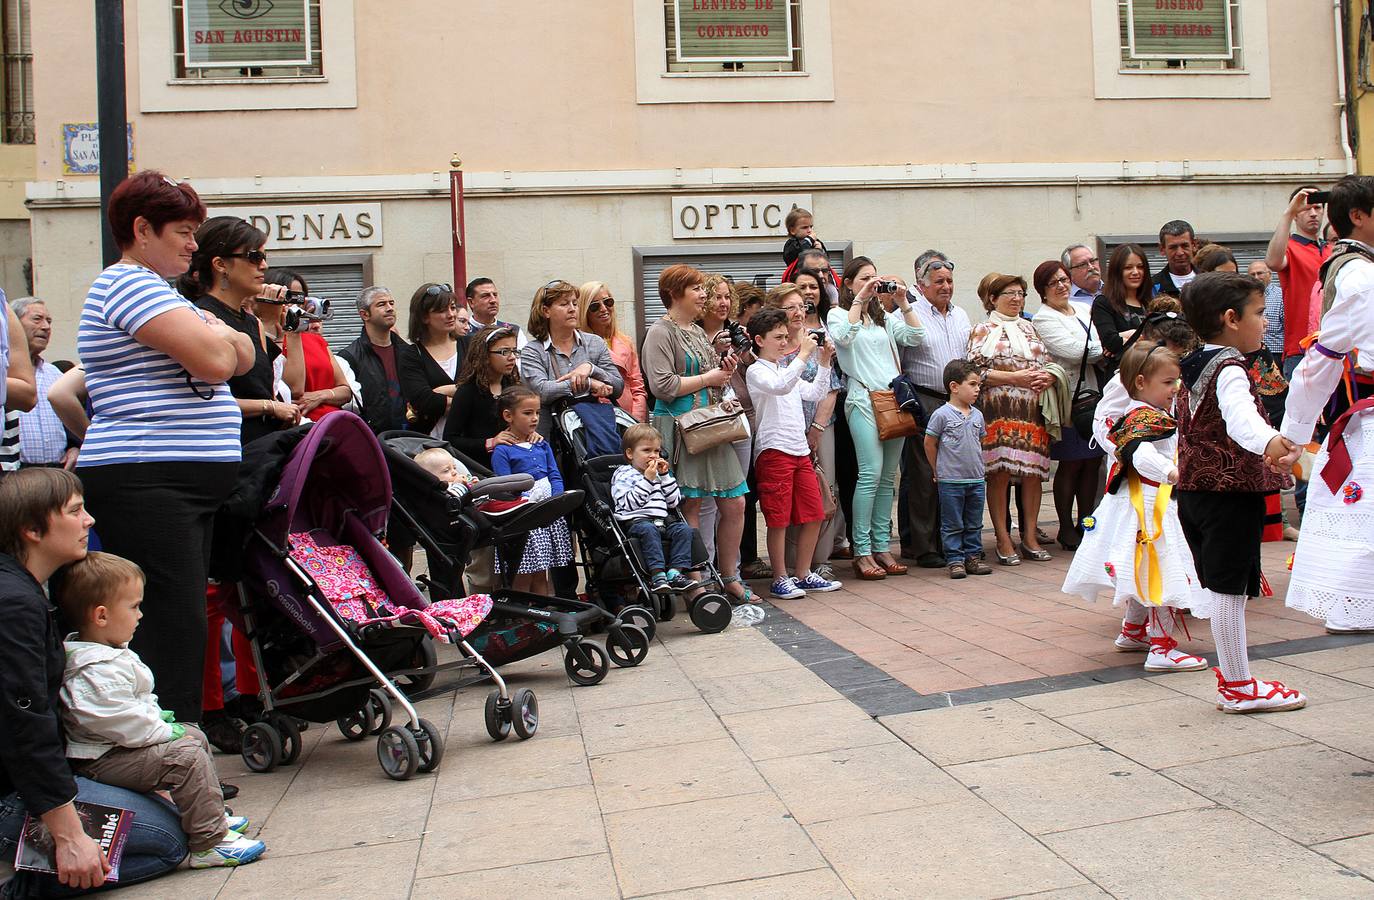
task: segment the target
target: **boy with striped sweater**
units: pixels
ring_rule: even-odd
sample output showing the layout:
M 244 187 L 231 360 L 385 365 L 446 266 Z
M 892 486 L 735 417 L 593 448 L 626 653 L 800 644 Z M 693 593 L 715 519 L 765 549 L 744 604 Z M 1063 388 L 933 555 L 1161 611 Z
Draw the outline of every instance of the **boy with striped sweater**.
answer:
M 616 468 L 611 487 L 615 518 L 627 526 L 626 530 L 637 543 L 651 573 L 652 589 L 660 593 L 687 590 L 696 584 L 683 573 L 692 566 L 693 528 L 684 521 L 669 517 L 669 511 L 680 506 L 682 495 L 665 459 L 661 457 L 661 437 L 655 428 L 646 424 L 637 424 L 627 429 L 622 440 L 623 450 L 630 464 Z M 664 552 L 665 543 L 668 549 L 666 563 Z

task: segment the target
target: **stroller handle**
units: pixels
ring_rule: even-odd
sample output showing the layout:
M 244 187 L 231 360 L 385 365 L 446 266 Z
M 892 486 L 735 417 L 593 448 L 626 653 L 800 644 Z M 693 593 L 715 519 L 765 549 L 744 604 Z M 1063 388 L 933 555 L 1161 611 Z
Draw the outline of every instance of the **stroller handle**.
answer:
M 465 498 L 470 503 L 479 500 L 506 495 L 513 500 L 534 487 L 534 478 L 526 473 L 485 478 L 472 485 Z

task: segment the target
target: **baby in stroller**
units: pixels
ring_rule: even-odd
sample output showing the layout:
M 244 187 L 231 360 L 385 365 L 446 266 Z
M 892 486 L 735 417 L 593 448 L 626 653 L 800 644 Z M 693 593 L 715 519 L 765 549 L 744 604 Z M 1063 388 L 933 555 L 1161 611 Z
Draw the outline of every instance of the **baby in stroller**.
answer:
M 666 459 L 661 457 L 662 439 L 655 427 L 637 423 L 626 430 L 622 438 L 624 454 L 630 463 L 616 469 L 612 479 L 611 491 L 616 519 L 625 524 L 627 533 L 636 541 L 650 571 L 651 587 L 657 593 L 688 590 L 695 584 L 684 572 L 692 567 L 693 529 L 685 520 L 669 518 L 669 511 L 679 507 L 682 495 Z M 666 565 L 664 551 L 667 547 Z
M 462 464 L 454 457 L 443 449 L 438 447 L 433 447 L 422 451 L 414 457 L 416 463 L 447 485 L 447 491 L 460 500 L 467 492 L 469 488 L 479 480 Z

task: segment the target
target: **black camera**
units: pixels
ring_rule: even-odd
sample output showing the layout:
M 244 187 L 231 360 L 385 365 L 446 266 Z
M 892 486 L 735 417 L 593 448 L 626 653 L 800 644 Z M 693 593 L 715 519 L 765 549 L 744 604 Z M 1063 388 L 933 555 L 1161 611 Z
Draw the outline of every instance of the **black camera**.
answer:
M 731 343 L 732 348 L 736 354 L 741 354 L 752 349 L 752 341 L 746 329 L 737 323 L 734 323 L 729 330 Z
M 329 299 L 310 297 L 297 292 L 288 292 L 286 298 L 286 306 L 283 317 L 282 327 L 285 332 L 299 333 L 308 331 L 314 321 L 326 321 L 333 317 Z
M 884 294 L 893 294 L 897 292 L 898 286 L 895 281 L 879 281 L 876 289 L 877 293 Z
M 818 345 L 823 346 L 826 340 L 826 332 L 822 329 L 808 329 L 808 334 L 815 338 Z

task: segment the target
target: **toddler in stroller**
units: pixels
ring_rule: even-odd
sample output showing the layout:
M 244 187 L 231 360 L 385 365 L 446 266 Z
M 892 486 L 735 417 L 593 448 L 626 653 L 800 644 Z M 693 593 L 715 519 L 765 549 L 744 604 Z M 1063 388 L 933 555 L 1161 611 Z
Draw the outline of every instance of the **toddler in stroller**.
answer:
M 538 726 L 538 705 L 532 691 L 520 691 L 511 699 L 502 680 L 467 639 L 492 611 L 493 599 L 479 594 L 428 603 L 378 538 L 387 524 L 392 488 L 378 440 L 360 418 L 339 411 L 311 427 L 289 457 L 247 539 L 243 554 L 241 625 L 250 642 L 259 675 L 263 716 L 243 733 L 243 758 L 255 772 L 294 762 L 302 746 L 295 718 L 316 722 L 336 720 L 346 739 L 357 740 L 376 734 L 378 760 L 387 776 L 400 781 L 438 768 L 443 754 L 442 733 L 419 714 L 388 673 L 431 674 L 438 668 L 418 669 L 413 665 L 427 640 L 454 642 L 462 658 L 443 667 L 467 666 L 493 678 L 498 688 L 486 706 L 489 732 L 493 714 L 522 738 L 532 736 Z M 405 724 L 391 724 L 393 706 L 404 712 Z M 480 484 L 469 496 L 485 495 Z
M 581 490 L 568 491 L 541 501 L 495 502 L 470 494 L 458 499 L 434 475 L 416 463 L 421 455 L 443 453 L 486 485 L 494 482 L 489 471 L 440 440 L 416 433 L 399 431 L 382 434 L 385 455 L 395 488 L 392 515 L 405 522 L 425 551 L 429 572 L 419 579 L 433 597 L 463 594 L 464 570 L 476 549 L 495 545 L 506 559 L 522 559 L 527 533 L 567 515 L 584 501 Z M 612 662 L 619 666 L 636 666 L 646 657 L 656 624 L 650 611 L 635 606 L 611 615 L 598 606 L 572 599 L 512 590 L 513 572 L 509 568 L 501 573 L 501 586 L 492 591 L 493 611 L 468 640 L 491 664 L 500 666 L 562 646 L 566 674 L 578 685 L 596 684 L 605 678 Z M 507 475 L 501 482 L 523 481 L 516 494 L 532 487 L 532 475 Z M 593 630 L 606 629 L 606 648 L 589 638 Z
M 666 621 L 676 614 L 677 596 L 684 596 L 692 623 L 706 634 L 723 631 L 732 621 L 733 608 L 723 592 L 723 583 L 699 536 L 692 528 L 690 565 L 680 571 L 697 575 L 677 581 L 681 588 L 667 580 L 657 586 L 653 580 L 653 561 L 628 533 L 628 524 L 617 520 L 612 484 L 615 472 L 626 463 L 626 454 L 589 456 L 584 426 L 575 408 L 565 409 L 553 419 L 567 456 L 566 470 L 577 475 L 588 496 L 575 518 L 588 588 L 609 608 L 616 609 L 624 603 L 623 592 L 633 591 L 641 605 L 655 610 L 658 618 Z M 616 425 L 623 438 L 638 423 L 624 410 L 615 408 Z M 662 520 L 686 523 L 678 509 L 666 509 Z

